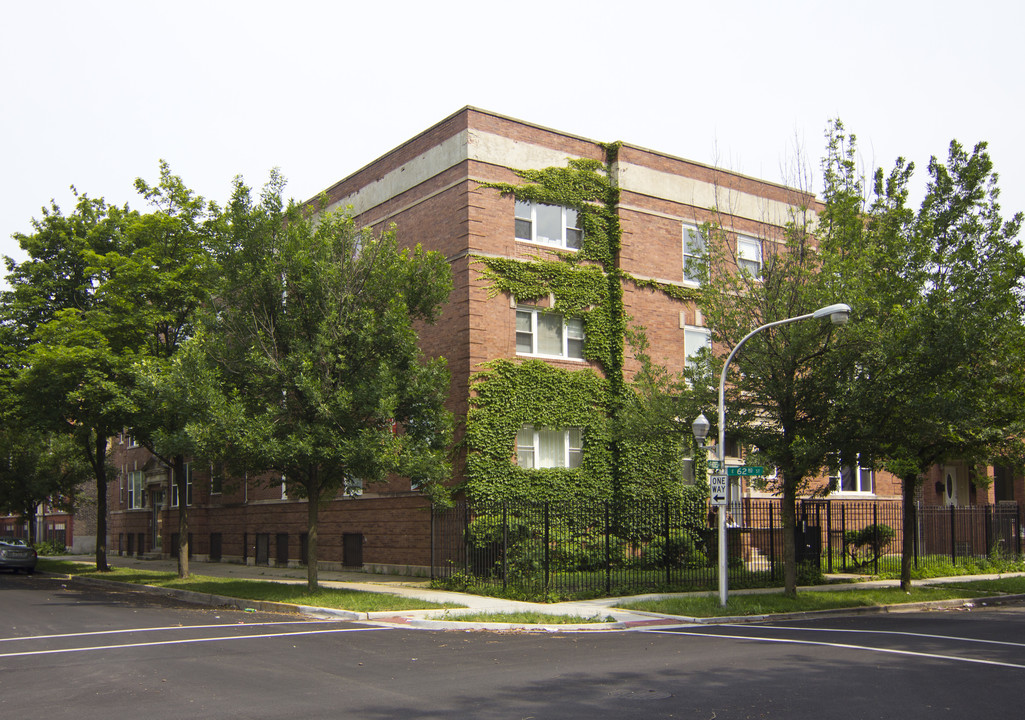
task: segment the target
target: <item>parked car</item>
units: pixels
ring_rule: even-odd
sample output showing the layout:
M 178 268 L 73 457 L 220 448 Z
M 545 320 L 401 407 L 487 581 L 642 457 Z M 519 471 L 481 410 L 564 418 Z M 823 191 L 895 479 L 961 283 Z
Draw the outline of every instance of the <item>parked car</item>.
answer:
M 29 574 L 34 572 L 37 562 L 37 552 L 22 539 L 10 537 L 1 537 L 0 542 L 0 569 L 8 569 L 14 572 L 22 570 Z

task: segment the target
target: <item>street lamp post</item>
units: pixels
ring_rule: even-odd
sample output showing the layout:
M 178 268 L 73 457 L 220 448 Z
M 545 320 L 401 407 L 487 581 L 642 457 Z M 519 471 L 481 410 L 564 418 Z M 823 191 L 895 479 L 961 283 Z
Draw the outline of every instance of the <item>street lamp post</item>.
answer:
M 718 432 L 717 455 L 720 472 L 725 472 L 725 385 L 729 365 L 746 341 L 758 333 L 766 329 L 809 319 L 818 319 L 829 317 L 833 324 L 845 324 L 849 318 L 850 308 L 847 304 L 838 303 L 823 307 L 809 314 L 792 317 L 762 325 L 744 336 L 729 354 L 722 368 L 718 392 Z M 718 517 L 718 553 L 719 593 L 721 606 L 726 606 L 728 597 L 728 572 L 726 517 L 725 506 L 719 506 Z M 708 420 L 701 414 L 693 423 L 692 430 L 700 448 L 708 448 L 703 443 L 709 428 Z M 729 484 L 727 484 L 727 507 L 730 502 L 729 491 Z

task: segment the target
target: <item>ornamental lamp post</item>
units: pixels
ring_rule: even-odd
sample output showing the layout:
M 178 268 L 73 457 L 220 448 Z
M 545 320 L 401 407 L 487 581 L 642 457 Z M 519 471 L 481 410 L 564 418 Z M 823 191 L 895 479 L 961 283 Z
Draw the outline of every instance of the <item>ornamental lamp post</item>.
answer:
M 820 319 L 828 317 L 833 325 L 842 325 L 848 323 L 851 307 L 841 302 L 820 308 L 814 312 L 764 324 L 744 336 L 728 355 L 721 372 L 718 397 L 718 436 L 717 455 L 720 473 L 725 473 L 725 384 L 729 365 L 746 341 L 761 331 L 774 327 L 810 319 Z M 720 604 L 725 608 L 728 598 L 728 576 L 726 518 L 725 506 L 721 505 L 718 514 L 718 544 L 719 586 Z M 700 448 L 707 449 L 711 447 L 701 444 L 709 430 L 709 421 L 701 413 L 692 425 L 692 430 Z M 729 485 L 727 481 L 726 503 L 729 503 Z

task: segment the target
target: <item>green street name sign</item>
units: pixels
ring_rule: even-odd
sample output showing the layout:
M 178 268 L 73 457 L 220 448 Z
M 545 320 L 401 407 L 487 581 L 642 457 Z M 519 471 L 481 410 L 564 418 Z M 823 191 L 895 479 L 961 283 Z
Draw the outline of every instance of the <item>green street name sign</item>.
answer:
M 764 467 L 760 466 L 731 466 L 727 468 L 727 475 L 732 477 L 739 476 L 760 476 L 764 475 Z

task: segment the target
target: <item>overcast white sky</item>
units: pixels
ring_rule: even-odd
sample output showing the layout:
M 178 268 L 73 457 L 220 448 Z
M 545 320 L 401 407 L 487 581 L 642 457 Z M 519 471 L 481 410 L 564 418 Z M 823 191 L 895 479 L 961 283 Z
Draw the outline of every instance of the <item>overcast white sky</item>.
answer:
M 132 185 L 138 175 L 154 182 L 161 157 L 198 193 L 223 203 L 235 174 L 260 187 L 273 166 L 283 169 L 289 196 L 306 199 L 467 104 L 597 140 L 619 140 L 779 182 L 797 147 L 817 169 L 828 119 L 839 116 L 858 137 L 865 167 L 890 166 L 899 154 L 914 160 L 922 177 L 930 155 L 944 156 L 952 137 L 967 145 L 986 139 L 1000 175 L 1004 216 L 1025 208 L 1025 150 L 1021 130 L 1025 98 L 1025 53 L 1022 48 L 1025 4 L 1010 0 L 806 2 L 800 0 L 626 1 L 378 2 L 179 0 L 168 2 L 53 0 L 0 4 L 0 254 L 24 258 L 11 233 L 31 231 L 31 220 L 52 197 L 67 211 L 74 205 L 68 187 L 143 209 Z

